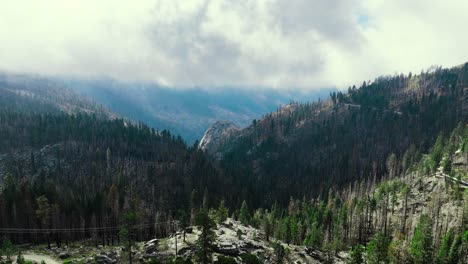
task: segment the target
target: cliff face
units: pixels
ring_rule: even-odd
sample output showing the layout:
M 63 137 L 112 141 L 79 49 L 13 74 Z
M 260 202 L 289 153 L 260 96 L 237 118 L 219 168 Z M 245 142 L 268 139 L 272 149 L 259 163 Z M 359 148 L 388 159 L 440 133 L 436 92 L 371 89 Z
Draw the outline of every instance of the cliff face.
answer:
M 239 132 L 241 129 L 231 122 L 225 121 L 218 121 L 207 129 L 199 144 L 199 148 L 204 151 L 211 155 L 215 154 L 215 153 L 223 143 L 226 139 Z

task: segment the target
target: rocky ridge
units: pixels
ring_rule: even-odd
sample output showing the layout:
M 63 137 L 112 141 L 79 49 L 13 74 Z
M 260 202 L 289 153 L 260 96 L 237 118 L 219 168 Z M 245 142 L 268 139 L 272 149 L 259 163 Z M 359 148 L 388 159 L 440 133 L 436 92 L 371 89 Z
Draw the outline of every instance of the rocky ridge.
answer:
M 277 241 L 272 238 L 268 242 L 263 232 L 250 226 L 244 226 L 238 221 L 231 219 L 227 219 L 224 223 L 218 224 L 215 230 L 216 236 L 213 259 L 214 264 L 222 256 L 234 258 L 237 263 L 243 263 L 240 255 L 246 253 L 256 255 L 262 263 L 276 263 L 276 258 L 274 246 L 276 242 L 280 243 L 284 248 L 286 253 L 283 263 L 306 264 L 324 263 L 329 258 L 334 263 L 346 263 L 349 257 L 348 253 L 344 252 L 328 256 L 324 253 L 309 247 L 290 245 Z M 136 242 L 132 251 L 134 263 L 153 263 L 152 260 L 156 260 L 161 261 L 156 263 L 166 263 L 175 257 L 177 247 L 177 256 L 183 259 L 193 259 L 195 248 L 195 242 L 198 238 L 200 231 L 195 227 L 189 227 L 185 235 L 185 241 L 183 232 L 179 232 L 168 238 L 154 239 L 144 242 Z M 49 256 L 66 261 L 68 263 L 97 263 L 102 264 L 125 263 L 129 255 L 125 247 L 119 246 L 105 246 L 99 245 L 97 248 L 91 245 L 80 245 L 76 246 L 49 249 L 42 247 L 36 250 L 30 249 L 27 251 Z
M 212 126 L 208 128 L 201 140 L 198 146 L 201 150 L 206 152 L 211 155 L 215 154 L 215 153 L 224 142 L 225 140 L 239 132 L 240 128 L 233 123 L 228 121 L 216 121 Z

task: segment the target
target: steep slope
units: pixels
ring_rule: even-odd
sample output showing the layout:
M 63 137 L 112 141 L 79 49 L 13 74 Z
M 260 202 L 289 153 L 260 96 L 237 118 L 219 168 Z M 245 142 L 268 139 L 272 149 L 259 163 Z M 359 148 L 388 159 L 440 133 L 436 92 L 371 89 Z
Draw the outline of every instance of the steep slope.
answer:
M 231 122 L 225 121 L 218 121 L 212 125 L 205 133 L 200 141 L 198 146 L 202 151 L 206 151 L 209 155 L 213 155 L 219 147 L 223 144 L 223 140 L 228 138 L 240 131 L 239 127 Z
M 233 182 L 236 188 L 244 187 L 243 197 L 256 206 L 268 205 L 278 201 L 285 204 L 292 193 L 300 197 L 314 195 L 328 187 L 344 185 L 357 179 L 380 178 L 387 173 L 386 164 L 387 157 L 393 152 L 400 159 L 407 151 L 412 158 L 427 151 L 438 135 L 450 133 L 458 123 L 468 123 L 468 63 L 462 66 L 450 69 L 440 69 L 419 75 L 398 76 L 377 78 L 373 83 L 364 83 L 360 88 L 350 87 L 348 93 L 332 93 L 330 100 L 305 104 L 293 103 L 270 114 L 228 139 L 218 148 L 216 157 L 224 157 L 219 163 L 229 181 Z
M 312 247 L 332 254 L 351 249 L 352 263 L 365 263 L 363 257 L 370 263 L 466 263 L 468 254 L 468 125 L 460 125 L 446 138 L 438 138 L 429 153 L 423 155 L 418 159 L 410 160 L 408 155 L 402 160 L 397 160 L 392 154 L 387 163 L 389 173 L 382 179 L 366 179 L 351 183 L 345 188 L 327 190 L 326 195 L 320 195 L 310 200 L 291 197 L 287 209 L 280 208 L 273 206 L 270 211 L 256 210 L 253 215 L 251 223 L 271 234 L 277 239 L 297 245 Z
M 210 217 L 219 223 L 213 225 L 214 237 L 212 246 L 214 263 L 278 263 L 281 256 L 283 263 L 416 263 L 420 252 L 430 251 L 423 263 L 466 263 L 468 255 L 468 183 L 462 183 L 468 179 L 468 126 L 459 126 L 451 133 L 450 137 L 442 142 L 437 140 L 430 152 L 419 160 L 409 161 L 405 171 L 401 171 L 401 175 L 388 176 L 380 182 L 370 181 L 358 181 L 341 190 L 329 190 L 328 195 L 310 200 L 291 200 L 287 209 L 283 209 L 274 205 L 270 210 L 256 209 L 252 214 L 246 210 L 246 217 L 239 211 L 233 209 L 233 216 L 241 221 L 230 218 L 221 222 L 218 217 L 221 210 L 210 209 Z M 133 247 L 135 260 L 162 263 L 174 261 L 177 254 L 179 263 L 192 263 L 199 248 L 197 241 L 200 237 L 201 229 L 195 225 L 184 228 L 185 224 L 177 229 L 170 229 L 170 237 L 154 238 L 146 242 L 136 242 Z M 44 250 L 43 246 L 24 249 L 31 251 L 83 263 L 119 263 L 128 259 L 128 251 L 120 246 L 103 244 L 103 246 L 84 246 L 80 244 L 58 249 Z M 431 244 L 423 245 L 426 249 L 415 246 L 421 224 L 429 216 L 431 220 L 424 235 L 431 238 Z M 435 169 L 430 161 L 442 153 L 441 166 Z M 392 167 L 403 167 L 406 165 L 388 163 Z
M 22 112 L 0 109 L 0 193 L 0 227 L 31 229 L 48 227 L 61 229 L 95 228 L 99 226 L 109 226 L 114 228 L 105 233 L 107 238 L 117 239 L 119 221 L 124 213 L 133 208 L 139 213 L 137 222 L 147 227 L 141 237 L 165 234 L 166 227 L 156 230 L 151 223 L 171 219 L 181 211 L 186 211 L 192 191 L 202 193 L 206 187 L 212 190 L 213 195 L 219 196 L 223 191 L 215 189 L 220 180 L 214 170 L 200 151 L 188 148 L 180 137 L 176 137 L 165 131 L 158 132 L 142 124 L 133 124 L 121 119 L 100 119 L 95 116 L 81 113 L 76 115 L 26 112 Z M 37 236 L 29 232 L 11 235 L 10 239 L 18 243 L 49 240 L 48 236 Z M 55 238 L 59 245 L 62 239 L 84 239 L 103 232 L 69 232 Z M 42 208 L 46 213 L 46 218 L 40 218 L 36 212 Z

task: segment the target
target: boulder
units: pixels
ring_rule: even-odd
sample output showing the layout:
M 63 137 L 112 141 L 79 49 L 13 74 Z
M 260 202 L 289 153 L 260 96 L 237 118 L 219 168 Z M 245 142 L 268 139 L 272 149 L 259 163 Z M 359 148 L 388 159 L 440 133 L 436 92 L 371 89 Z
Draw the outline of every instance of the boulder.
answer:
M 152 239 L 144 244 L 144 251 L 145 255 L 152 255 L 157 252 L 159 243 L 159 240 L 157 239 Z
M 157 245 L 153 245 L 149 244 L 151 245 L 145 245 L 144 250 L 146 254 L 151 254 L 157 252 Z
M 154 244 L 158 245 L 159 244 L 159 240 L 155 238 L 155 239 L 150 240 L 145 243 L 146 244 Z
M 191 254 L 191 250 L 190 247 L 185 246 L 185 247 L 180 248 L 178 251 L 178 255 L 185 256 L 189 256 Z
M 306 247 L 305 249 L 305 253 L 313 258 L 318 260 L 321 261 L 325 261 L 325 257 L 323 253 L 317 250 L 311 249 L 313 248 Z
M 71 256 L 70 253 L 66 252 L 62 252 L 58 254 L 58 257 L 61 259 L 65 259 L 70 257 Z
M 101 255 L 96 255 L 95 258 L 96 263 L 101 264 L 109 264 L 116 263 L 117 261 L 112 259 L 106 255 L 100 254 Z
M 102 253 L 100 254 L 95 256 L 94 259 L 98 264 L 110 264 L 117 263 L 117 259 L 111 257 L 114 255 L 110 253 Z M 118 255 L 114 256 L 117 257 L 117 256 Z
M 225 255 L 232 256 L 236 256 L 240 254 L 241 253 L 239 249 L 238 249 L 236 245 L 230 242 L 224 241 L 226 242 L 221 242 L 218 244 L 217 245 L 215 249 L 215 252 Z
M 116 250 L 112 250 L 104 254 L 107 256 L 112 259 L 118 259 L 119 257 L 119 255 L 117 251 Z

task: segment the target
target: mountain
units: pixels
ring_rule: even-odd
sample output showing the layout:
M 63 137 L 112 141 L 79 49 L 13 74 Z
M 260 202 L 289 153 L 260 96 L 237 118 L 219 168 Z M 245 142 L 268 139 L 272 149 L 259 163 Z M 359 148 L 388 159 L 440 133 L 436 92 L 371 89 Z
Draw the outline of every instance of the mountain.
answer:
M 182 138 L 166 130 L 158 131 L 141 123 L 122 118 L 85 96 L 81 95 L 56 81 L 45 78 L 19 75 L 0 75 L 0 234 L 12 228 L 77 228 L 81 226 L 96 228 L 98 224 L 112 226 L 119 224 L 122 213 L 129 209 L 130 204 L 139 206 L 139 222 L 144 223 L 171 219 L 189 204 L 192 192 L 202 194 L 205 188 L 210 188 L 214 196 L 221 197 L 222 190 L 216 191 L 215 185 L 220 181 L 215 170 L 200 151 L 187 146 Z M 33 233 L 11 235 L 10 239 L 16 243 L 32 241 Z M 42 220 L 38 222 L 38 203 L 46 209 L 47 226 L 43 225 Z M 86 233 L 66 234 L 67 239 L 75 240 L 88 237 Z M 166 228 L 158 229 L 153 228 L 147 235 L 167 234 Z M 50 242 L 50 236 L 40 236 L 38 241 Z M 111 232 L 109 238 L 118 239 L 117 232 Z M 57 245 L 61 245 L 62 236 L 56 240 Z
M 243 129 L 228 121 L 218 122 L 208 129 L 198 146 L 189 147 L 183 138 L 165 130 L 158 130 L 140 122 L 132 122 L 109 112 L 89 99 L 63 87 L 68 85 L 42 79 L 29 81 L 31 77 L 3 78 L 0 96 L 0 227 L 7 248 L 9 239 L 16 244 L 47 243 L 49 252 L 73 241 L 90 245 L 116 248 L 117 252 L 101 253 L 89 259 L 83 248 L 60 254 L 66 259 L 72 251 L 88 262 L 110 263 L 120 254 L 129 258 L 135 241 L 153 241 L 161 237 L 162 247 L 149 243 L 134 248 L 143 261 L 174 261 L 168 244 L 195 230 L 188 238 L 197 240 L 195 244 L 182 244 L 185 264 L 215 250 L 217 263 L 243 263 L 246 252 L 264 255 L 264 262 L 294 260 L 327 262 L 348 260 L 354 263 L 464 263 L 468 252 L 467 166 L 468 162 L 468 64 L 449 69 L 438 69 L 416 75 L 398 75 L 380 78 L 349 89 L 347 93 L 331 92 L 330 99 L 306 103 L 292 102 L 254 121 Z M 145 252 L 156 248 L 160 251 L 145 257 Z M 241 223 L 225 222 L 228 216 Z
M 89 112 L 94 112 L 98 109 L 88 109 L 91 105 L 98 106 L 102 111 L 130 119 L 136 122 L 142 122 L 158 130 L 169 130 L 174 134 L 180 134 L 190 145 L 201 138 L 205 130 L 212 124 L 218 120 L 224 120 L 232 122 L 241 127 L 245 127 L 251 124 L 253 119 L 257 119 L 281 106 L 293 101 L 303 102 L 327 97 L 330 91 L 335 91 L 335 89 L 325 89 L 314 91 L 287 90 L 283 91 L 268 89 L 240 89 L 223 87 L 209 90 L 200 88 L 184 89 L 175 89 L 148 83 L 142 83 L 120 82 L 109 79 L 88 79 L 53 77 L 18 74 L 0 73 L 0 88 L 15 90 L 15 96 L 22 95 L 23 108 L 27 109 L 29 104 L 33 103 L 32 108 L 53 109 L 72 113 L 80 109 Z M 34 100 L 30 99 L 34 92 Z M 6 99 L 6 95 L 1 96 Z M 29 99 L 24 96 L 29 95 Z
M 277 201 L 286 205 L 292 193 L 297 197 L 317 195 L 334 186 L 342 186 L 357 180 L 374 178 L 379 179 L 389 172 L 386 165 L 389 155 L 394 154 L 400 162 L 404 158 L 419 159 L 420 154 L 427 152 L 437 137 L 445 138 L 458 124 L 466 124 L 468 120 L 468 63 L 461 66 L 449 69 L 441 69 L 416 75 L 399 75 L 388 77 L 381 77 L 370 83 L 365 82 L 358 88 L 350 86 L 348 93 L 334 92 L 329 100 L 305 103 L 293 103 L 285 106 L 259 120 L 238 132 L 230 134 L 217 148 L 209 151 L 216 157 L 223 157 L 217 163 L 222 170 L 226 180 L 234 185 L 233 189 L 242 190 L 242 196 L 255 207 L 268 205 Z
M 50 79 L 37 76 L 14 74 L 10 74 L 0 73 L 0 108 L 5 109 L 11 109 L 16 111 L 25 112 L 57 113 L 61 112 L 69 114 L 83 113 L 92 114 L 102 118 L 113 118 L 117 116 L 107 109 L 97 104 L 86 96 L 79 95 L 72 90 Z
M 204 132 L 210 125 L 219 120 L 225 120 L 233 123 L 240 127 L 245 127 L 251 124 L 253 119 L 259 119 L 265 114 L 276 110 L 279 106 L 284 105 L 292 101 L 298 101 L 303 102 L 327 97 L 332 89 L 325 89 L 317 91 L 301 91 L 297 90 L 279 91 L 268 89 L 240 89 L 224 87 L 208 90 L 200 88 L 184 89 L 174 89 L 146 83 L 126 83 L 109 80 L 95 80 L 61 79 L 64 86 L 70 87 L 80 94 L 84 94 L 118 114 L 136 121 L 140 121 L 150 126 L 160 130 L 166 129 L 183 137 L 189 144 L 193 144 L 196 140 L 200 140 Z

